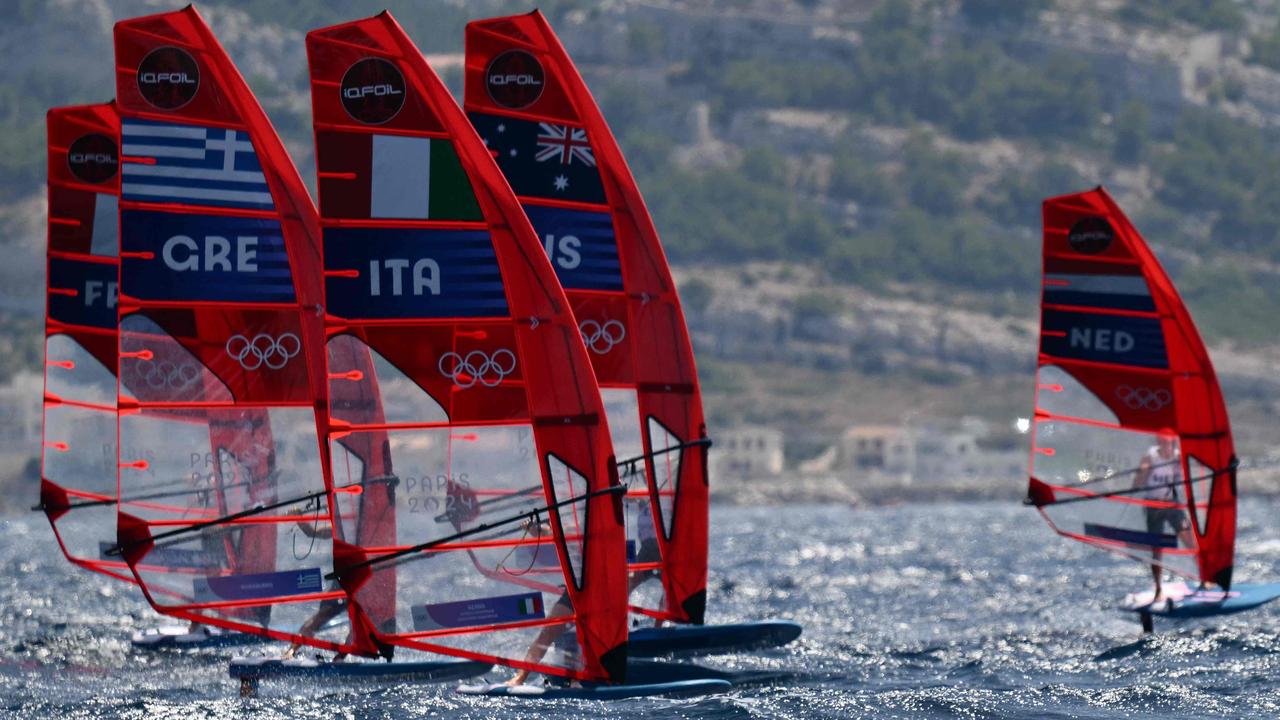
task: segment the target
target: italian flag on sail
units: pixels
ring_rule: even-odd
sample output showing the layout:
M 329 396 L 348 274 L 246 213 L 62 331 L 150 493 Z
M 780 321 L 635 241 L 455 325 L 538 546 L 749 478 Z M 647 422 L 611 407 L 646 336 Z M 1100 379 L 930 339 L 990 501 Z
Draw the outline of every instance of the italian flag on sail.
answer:
M 317 136 L 318 172 L 322 214 L 328 217 L 348 219 L 483 220 L 472 189 L 451 142 L 435 138 L 328 131 L 318 131 Z
M 517 606 L 519 614 L 526 616 L 533 616 L 542 617 L 542 605 L 540 593 L 532 593 L 521 597 L 519 597 Z

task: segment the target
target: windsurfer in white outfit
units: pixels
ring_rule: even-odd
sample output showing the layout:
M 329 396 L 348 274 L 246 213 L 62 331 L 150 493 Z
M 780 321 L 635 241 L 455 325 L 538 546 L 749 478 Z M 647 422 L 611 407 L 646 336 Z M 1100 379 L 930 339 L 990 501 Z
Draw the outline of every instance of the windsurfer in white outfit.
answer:
M 1149 448 L 1140 460 L 1133 487 L 1143 489 L 1138 495 L 1143 499 L 1161 504 L 1144 506 L 1147 530 L 1150 535 L 1163 535 L 1166 526 L 1176 534 L 1180 545 L 1191 548 L 1195 545 L 1186 511 L 1176 505 L 1178 498 L 1177 487 L 1182 479 L 1182 463 L 1176 435 L 1171 429 L 1162 429 L 1156 436 L 1156 444 Z M 1151 566 L 1155 588 L 1154 603 L 1162 599 L 1162 572 L 1159 562 L 1162 555 L 1161 546 L 1156 545 L 1152 547 L 1153 562 Z

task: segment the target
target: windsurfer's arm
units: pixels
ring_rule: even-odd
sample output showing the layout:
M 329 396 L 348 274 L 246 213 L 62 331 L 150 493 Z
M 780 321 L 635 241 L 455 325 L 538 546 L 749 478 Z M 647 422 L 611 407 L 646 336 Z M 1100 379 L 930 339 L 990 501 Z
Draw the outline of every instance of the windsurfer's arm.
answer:
M 300 520 L 296 523 L 298 527 L 308 538 L 325 540 L 333 538 L 332 527 L 319 528 L 315 520 Z M 306 514 L 316 511 L 312 508 L 305 507 L 294 511 L 290 514 L 299 515 Z
M 1150 457 L 1144 455 L 1140 461 L 1135 475 L 1134 488 L 1144 487 L 1151 472 L 1152 466 Z
M 318 528 L 314 522 L 299 521 L 298 526 L 304 534 L 311 538 L 324 540 L 331 539 L 333 535 L 331 528 L 326 528 L 322 529 Z
M 548 521 L 540 521 L 536 519 L 530 519 L 525 524 L 525 528 L 526 532 L 534 537 L 539 538 L 552 533 L 552 529 Z

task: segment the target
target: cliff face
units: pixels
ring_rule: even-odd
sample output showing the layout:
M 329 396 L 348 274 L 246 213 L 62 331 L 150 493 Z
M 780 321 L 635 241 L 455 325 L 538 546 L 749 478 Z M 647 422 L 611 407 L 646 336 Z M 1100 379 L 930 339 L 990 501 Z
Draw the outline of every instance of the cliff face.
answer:
M 947 305 L 920 296 L 922 289 L 903 285 L 893 294 L 846 287 L 824 280 L 817 270 L 784 265 L 754 264 L 744 268 L 679 268 L 678 278 L 706 283 L 715 295 L 704 311 L 691 314 L 691 327 L 703 350 L 725 359 L 748 362 L 781 362 L 801 367 L 825 370 L 859 369 L 873 373 L 913 364 L 941 367 L 963 376 L 1030 371 L 1034 369 L 1033 341 L 1039 325 L 1028 307 L 1013 315 L 1001 317 Z
M 826 370 L 861 369 L 875 375 L 875 369 L 921 364 L 944 368 L 962 377 L 1034 372 L 1039 324 L 1038 305 L 1030 302 L 1001 313 L 987 312 L 965 306 L 975 299 L 959 297 L 950 302 L 940 301 L 932 291 L 912 286 L 899 286 L 876 292 L 847 287 L 823 279 L 820 271 L 787 265 L 758 263 L 743 268 L 683 267 L 677 270 L 678 283 L 705 283 L 713 297 L 704 307 L 688 313 L 700 350 L 715 358 L 747 362 L 781 362 L 800 367 Z M 1274 369 L 1278 348 L 1265 345 L 1248 348 L 1226 342 L 1211 347 L 1216 369 L 1229 391 L 1280 393 L 1280 378 Z
M 785 427 L 790 441 L 830 437 L 845 426 L 861 422 L 895 422 L 914 413 L 945 415 L 976 414 L 1005 426 L 1017 415 L 1029 416 L 1039 327 L 1037 302 L 1004 302 L 1000 312 L 978 309 L 987 298 L 963 296 L 939 297 L 937 290 L 907 285 L 871 291 L 834 284 L 819 269 L 761 263 L 735 268 L 712 267 L 678 268 L 676 278 L 691 301 L 688 316 L 702 368 L 714 372 L 721 364 L 738 368 L 727 391 L 720 389 L 713 374 L 708 403 L 714 417 L 724 423 L 773 421 Z M 1280 415 L 1280 346 L 1270 342 L 1246 346 L 1222 341 L 1209 348 L 1231 409 L 1242 454 L 1266 454 L 1272 450 L 1274 420 Z M 749 405 L 738 400 L 748 391 L 754 399 Z

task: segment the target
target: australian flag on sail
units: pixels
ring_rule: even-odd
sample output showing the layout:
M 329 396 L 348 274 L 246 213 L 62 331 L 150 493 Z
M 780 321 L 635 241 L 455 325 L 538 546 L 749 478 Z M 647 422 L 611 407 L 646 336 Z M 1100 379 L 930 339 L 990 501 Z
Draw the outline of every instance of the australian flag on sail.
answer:
M 247 133 L 228 129 L 132 119 L 122 121 L 122 153 L 126 159 L 122 166 L 122 199 L 127 200 L 161 203 L 176 203 L 269 210 L 274 207 L 270 191 L 255 151 Z
M 469 114 L 470 121 L 485 142 L 515 193 L 520 196 L 603 204 L 606 200 L 594 153 L 585 130 L 576 127 L 473 112 Z

